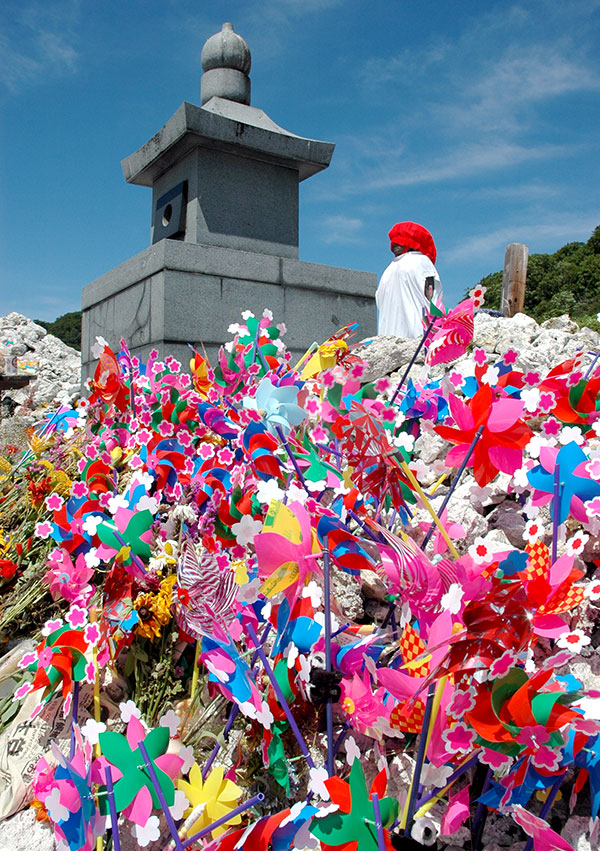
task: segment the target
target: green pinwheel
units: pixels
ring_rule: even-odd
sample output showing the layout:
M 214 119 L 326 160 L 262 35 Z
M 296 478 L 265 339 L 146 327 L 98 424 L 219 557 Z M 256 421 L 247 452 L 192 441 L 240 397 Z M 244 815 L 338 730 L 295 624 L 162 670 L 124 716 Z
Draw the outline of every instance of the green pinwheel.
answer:
M 339 811 L 313 821 L 309 830 L 321 843 L 323 849 L 335 848 L 339 851 L 378 851 L 378 841 L 374 809 L 371 797 L 373 793 L 378 793 L 382 826 L 389 828 L 397 817 L 399 808 L 398 800 L 383 796 L 386 784 L 385 772 L 378 773 L 368 793 L 363 769 L 359 760 L 355 759 L 352 764 L 348 783 L 335 776 L 324 781 L 333 803 L 338 805 Z
M 173 764 L 173 755 L 166 753 L 170 739 L 168 726 L 151 729 L 144 737 L 140 723 L 131 719 L 126 736 L 113 731 L 104 732 L 99 735 L 99 742 L 103 756 L 121 775 L 114 785 L 115 806 L 118 813 L 127 810 L 126 816 L 137 824 L 144 825 L 153 808 L 161 808 L 161 803 L 139 746 L 142 741 L 155 771 L 158 783 L 168 806 L 172 806 L 174 802 L 174 782 L 169 774 L 177 774 L 182 761 L 176 756 Z

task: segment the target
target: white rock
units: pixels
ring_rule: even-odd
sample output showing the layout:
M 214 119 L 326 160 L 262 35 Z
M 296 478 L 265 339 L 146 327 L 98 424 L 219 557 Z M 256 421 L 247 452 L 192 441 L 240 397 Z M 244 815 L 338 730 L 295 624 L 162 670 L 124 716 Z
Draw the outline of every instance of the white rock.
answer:
M 46 823 L 36 821 L 34 809 L 24 809 L 13 816 L 0 822 L 0 850 L 5 851 L 28 851 L 34 848 L 38 851 L 53 851 L 55 846 L 53 829 Z
M 353 352 L 367 363 L 368 367 L 362 377 L 363 382 L 371 382 L 382 376 L 390 374 L 409 363 L 418 346 L 419 339 L 406 339 L 388 335 L 370 337 L 371 342 L 366 341 Z M 416 363 L 420 365 L 424 364 L 424 350 L 422 349 L 417 358 Z
M 70 347 L 25 316 L 14 312 L 0 318 L 0 339 L 8 338 L 15 342 L 14 348 L 21 360 L 30 362 L 33 368 L 31 372 L 38 377 L 23 389 L 7 391 L 5 395 L 22 407 L 16 410 L 17 415 L 38 410 L 43 407 L 57 405 L 65 401 L 71 401 L 79 394 L 80 384 L 80 353 Z
M 569 818 L 561 832 L 561 837 L 571 844 L 575 851 L 591 851 L 591 845 L 589 839 L 589 818 L 580 816 L 573 816 Z

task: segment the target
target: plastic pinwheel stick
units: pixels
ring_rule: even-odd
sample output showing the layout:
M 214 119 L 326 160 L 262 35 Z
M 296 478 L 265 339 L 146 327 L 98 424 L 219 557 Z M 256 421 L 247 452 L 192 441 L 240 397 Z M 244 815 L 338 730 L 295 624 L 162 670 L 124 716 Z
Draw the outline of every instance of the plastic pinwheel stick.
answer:
M 324 629 L 325 647 L 325 669 L 329 674 L 332 668 L 331 651 L 331 600 L 330 577 L 330 565 L 329 550 L 326 545 L 323 550 L 324 599 L 325 619 Z M 326 710 L 327 742 L 327 770 L 330 777 L 334 775 L 334 752 L 333 729 L 333 704 L 331 696 L 327 699 Z
M 486 805 L 480 801 L 477 806 L 471 829 L 472 844 L 473 851 L 481 851 L 481 841 L 485 824 L 487 819 L 488 809 Z M 490 767 L 487 772 L 480 796 L 485 795 L 488 790 L 492 780 L 493 772 Z
M 420 780 L 421 773 L 429 737 L 430 720 L 432 716 L 432 709 L 434 700 L 435 688 L 432 683 L 429 688 L 424 714 L 418 749 L 407 804 L 406 813 L 406 817 L 404 821 L 404 830 L 405 834 L 410 834 L 410 830 L 416 803 Z
M 553 512 L 552 545 L 552 563 L 553 565 L 557 558 L 558 532 L 560 511 L 560 490 L 561 486 L 560 479 L 560 465 L 556 464 L 554 472 L 554 490 L 552 510 Z
M 208 758 L 206 763 L 202 771 L 202 780 L 204 782 L 221 747 L 221 743 L 217 742 Z M 240 711 L 238 704 L 233 704 L 231 708 L 230 713 L 223 732 L 223 737 L 226 739 Z M 261 636 L 260 642 L 263 646 L 271 629 L 272 625 L 268 622 Z M 255 649 L 251 662 L 251 667 L 254 666 L 258 657 L 258 651 Z
M 72 704 L 71 732 L 70 741 L 70 760 L 73 760 L 75 752 L 75 726 L 78 722 L 78 713 L 79 691 L 79 681 L 75 681 L 73 685 Z
M 426 795 L 417 801 L 417 808 L 415 812 L 415 818 L 425 814 L 428 809 L 442 797 L 443 797 L 456 780 L 478 762 L 480 752 L 479 750 L 466 759 L 464 763 L 448 778 L 448 781 L 444 787 L 439 787 L 431 791 Z M 427 805 L 433 802 L 429 807 Z
M 299 729 L 286 699 L 278 683 L 272 668 L 257 637 L 252 625 L 248 623 L 247 630 L 254 644 L 280 704 L 284 712 L 300 748 L 310 768 L 315 768 L 315 765 L 304 739 Z
M 300 469 L 295 457 L 292 453 L 288 443 L 280 426 L 276 425 L 275 427 L 279 437 L 287 452 L 289 458 L 297 474 L 300 481 L 306 492 L 310 495 L 310 492 L 307 486 L 306 481 Z
M 565 773 L 561 773 L 557 778 L 549 791 L 543 806 L 540 812 L 539 817 L 544 821 L 550 810 L 559 791 L 561 785 L 565 777 Z M 530 836 L 525 846 L 524 851 L 532 851 L 534 839 Z
M 588 378 L 591 374 L 597 362 L 600 357 L 600 351 L 598 351 L 595 355 L 591 364 L 586 372 L 584 376 L 584 380 L 587 380 Z
M 433 524 L 429 531 L 427 536 L 424 541 L 421 548 L 424 550 L 436 525 L 454 558 L 458 558 L 458 553 L 451 540 L 439 516 L 435 511 L 410 468 L 403 459 L 400 463 L 402 469 L 422 501 L 424 506 L 432 518 Z M 443 514 L 443 507 L 439 513 Z
M 185 840 L 187 836 L 188 831 L 197 820 L 203 812 L 206 806 L 206 802 L 202 801 L 195 807 L 185 820 L 183 826 L 179 827 L 178 833 L 180 840 Z M 174 851 L 175 846 L 172 839 L 165 848 L 165 851 Z
M 373 792 L 371 798 L 373 805 L 375 820 L 375 824 L 377 833 L 378 851 L 386 851 L 385 837 L 382 823 L 379 802 L 379 797 L 377 793 Z
M 158 798 L 177 851 L 182 851 L 185 847 L 179 838 L 176 825 L 168 806 L 161 787 L 153 764 L 149 756 L 143 741 L 140 741 L 138 746 L 143 758 L 152 783 Z
M 342 731 L 338 737 L 336 741 L 333 749 L 334 755 L 337 753 L 343 743 L 344 740 L 350 731 L 351 723 L 350 721 L 346 721 L 343 726 Z
M 114 536 L 119 543 L 124 547 L 130 550 L 130 554 L 132 559 L 142 572 L 144 574 L 148 573 L 145 566 L 141 560 L 133 551 L 127 544 L 116 528 L 113 531 Z
M 393 404 L 405 381 L 421 350 L 432 328 L 436 318 L 433 318 L 427 327 L 417 348 L 405 370 L 405 371 L 391 399 L 391 404 Z
M 228 822 L 233 818 L 264 800 L 264 793 L 259 793 L 250 799 L 245 803 L 240 805 L 219 819 L 215 821 L 201 830 L 185 841 L 182 848 L 187 848 L 198 841 L 217 828 Z
M 438 512 L 438 516 L 443 516 L 445 510 L 453 492 L 457 486 L 460 479 L 468 463 L 478 441 L 483 433 L 484 425 L 481 425 L 476 432 L 459 469 L 442 503 Z M 422 545 L 423 550 L 426 547 L 433 533 L 436 524 L 433 523 L 427 533 Z
M 116 810 L 113 785 L 112 774 L 110 765 L 106 765 L 105 770 L 105 774 L 108 802 L 110 817 L 111 821 L 112 839 L 113 847 L 114 851 L 120 851 L 120 840 L 118 826 L 118 815 Z

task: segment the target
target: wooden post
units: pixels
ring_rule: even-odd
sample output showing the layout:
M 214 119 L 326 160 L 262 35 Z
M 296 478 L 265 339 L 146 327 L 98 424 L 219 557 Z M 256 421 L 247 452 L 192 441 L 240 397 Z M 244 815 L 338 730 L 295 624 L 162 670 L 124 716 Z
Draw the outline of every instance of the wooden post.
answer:
M 504 315 L 511 317 L 517 313 L 523 311 L 524 306 L 529 246 L 518 243 L 513 243 L 506 246 L 502 285 L 501 310 Z

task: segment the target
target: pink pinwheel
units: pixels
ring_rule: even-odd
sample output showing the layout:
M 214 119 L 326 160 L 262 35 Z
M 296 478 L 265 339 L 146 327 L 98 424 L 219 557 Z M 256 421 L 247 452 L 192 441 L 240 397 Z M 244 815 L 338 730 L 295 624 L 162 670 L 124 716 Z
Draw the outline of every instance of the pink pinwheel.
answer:
M 473 303 L 472 299 L 467 299 L 436 321 L 435 330 L 426 345 L 428 350 L 426 361 L 428 365 L 432 366 L 441 363 L 448 363 L 463 355 L 473 338 L 474 325 L 473 320 Z
M 451 540 L 457 540 L 465 537 L 466 533 L 465 527 L 460 523 L 448 522 L 447 515 L 447 508 L 443 512 L 439 517 L 446 530 Z M 433 545 L 433 550 L 435 555 L 442 555 L 448 550 L 448 544 L 436 526 L 432 539 Z M 429 530 L 431 524 L 430 520 L 419 524 L 425 533 Z
M 542 819 L 534 815 L 519 805 L 513 807 L 512 815 L 514 819 L 523 829 L 527 835 L 532 837 L 535 851 L 574 851 L 573 847 L 557 833 L 551 829 L 547 823 Z
M 50 568 L 43 578 L 49 585 L 50 592 L 54 600 L 62 598 L 72 602 L 77 602 L 87 605 L 92 597 L 95 588 L 88 583 L 94 573 L 93 569 L 88 567 L 83 554 L 78 555 L 74 564 L 68 552 L 62 548 L 54 550 L 50 555 L 48 563 Z

